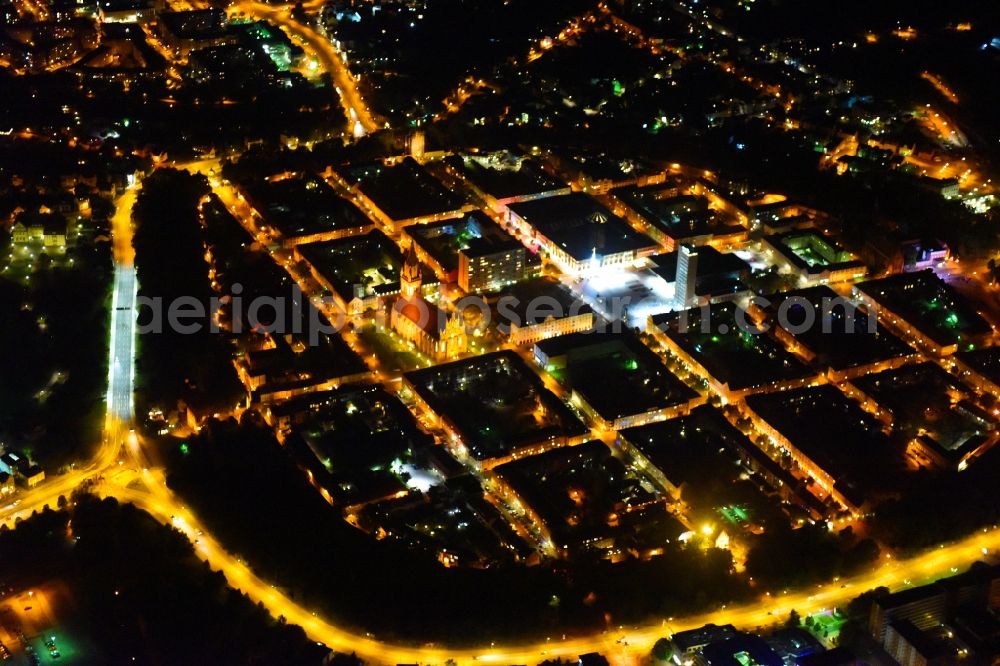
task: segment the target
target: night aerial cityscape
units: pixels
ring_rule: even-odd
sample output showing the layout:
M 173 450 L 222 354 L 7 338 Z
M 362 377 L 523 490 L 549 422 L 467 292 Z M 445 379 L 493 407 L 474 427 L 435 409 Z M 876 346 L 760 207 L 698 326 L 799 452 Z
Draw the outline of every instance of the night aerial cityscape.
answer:
M 1000 3 L 987 0 L 0 0 L 0 664 L 437 666 L 1000 666 Z

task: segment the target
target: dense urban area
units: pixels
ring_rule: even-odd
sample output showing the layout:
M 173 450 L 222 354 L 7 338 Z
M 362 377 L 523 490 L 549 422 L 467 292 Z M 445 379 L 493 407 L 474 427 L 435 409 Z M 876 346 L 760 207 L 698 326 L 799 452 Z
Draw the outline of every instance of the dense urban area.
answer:
M 0 0 L 0 545 L 0 660 L 16 664 L 218 664 L 700 666 L 996 666 L 1000 661 L 1000 196 L 994 180 L 1000 160 L 1000 16 L 989 2 L 814 0 L 294 0 Z

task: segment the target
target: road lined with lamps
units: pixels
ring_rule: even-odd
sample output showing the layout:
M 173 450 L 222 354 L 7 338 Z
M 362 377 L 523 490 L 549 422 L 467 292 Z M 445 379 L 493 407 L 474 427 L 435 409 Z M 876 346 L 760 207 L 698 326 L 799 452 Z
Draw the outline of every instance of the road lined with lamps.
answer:
M 142 439 L 132 430 L 136 320 L 135 299 L 136 286 L 131 215 L 138 185 L 120 195 L 112 222 L 115 269 L 109 348 L 109 379 L 106 434 L 97 455 L 92 462 L 26 492 L 20 504 L 0 512 L 0 520 L 6 521 L 55 504 L 59 495 L 68 494 L 86 481 L 95 481 L 98 494 L 136 505 L 162 523 L 175 527 L 190 539 L 197 554 L 213 568 L 222 572 L 230 585 L 261 604 L 275 617 L 282 616 L 289 622 L 300 625 L 309 637 L 339 652 L 352 652 L 372 663 L 444 663 L 447 659 L 463 665 L 478 662 L 527 664 L 555 658 L 575 658 L 580 654 L 597 651 L 606 654 L 615 663 L 635 663 L 645 656 L 659 637 L 708 623 L 727 624 L 749 629 L 783 622 L 793 608 L 803 615 L 844 605 L 865 590 L 881 586 L 898 589 L 949 575 L 1000 548 L 1000 528 L 986 529 L 951 545 L 944 545 L 907 560 L 884 557 L 877 566 L 864 573 L 811 588 L 764 597 L 756 601 L 681 618 L 664 618 L 646 624 L 577 636 L 474 647 L 421 646 L 388 642 L 338 625 L 302 605 L 256 574 L 240 557 L 226 550 L 191 510 L 167 487 L 164 472 L 153 460 Z

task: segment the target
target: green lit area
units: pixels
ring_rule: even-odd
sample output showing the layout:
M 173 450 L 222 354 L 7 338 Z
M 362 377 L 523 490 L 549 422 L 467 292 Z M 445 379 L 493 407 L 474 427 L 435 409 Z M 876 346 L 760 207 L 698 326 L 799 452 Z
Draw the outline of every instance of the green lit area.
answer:
M 847 623 L 847 617 L 842 614 L 838 611 L 824 611 L 807 616 L 803 621 L 803 626 L 821 640 L 830 644 L 836 642 L 842 628 Z
M 271 59 L 279 71 L 288 71 L 291 66 L 291 58 L 290 51 L 287 47 L 264 43 L 262 47 L 264 51 Z
M 943 347 L 947 345 L 957 344 L 961 350 L 984 342 L 992 332 L 992 328 L 978 311 L 976 305 L 929 269 L 917 272 L 900 274 L 863 283 L 858 287 L 866 294 Z
M 35 651 L 41 664 L 77 664 L 92 663 L 93 655 L 88 655 L 73 637 L 63 632 L 58 627 L 29 640 L 29 644 Z M 47 642 L 52 644 L 52 650 L 47 646 Z
M 749 521 L 750 515 L 744 507 L 737 505 L 731 505 L 718 508 L 718 511 L 726 521 L 734 525 L 744 525 Z
M 834 264 L 850 261 L 854 258 L 847 252 L 835 247 L 816 234 L 804 234 L 799 236 L 794 236 L 785 240 L 785 244 L 794 254 L 811 268 L 828 266 Z
M 696 395 L 668 369 L 659 358 L 636 341 L 624 336 L 620 339 L 589 347 L 581 346 L 577 356 L 572 356 L 564 366 L 548 372 L 566 388 L 576 392 L 602 418 L 610 420 L 682 403 Z
M 252 36 L 263 41 L 272 39 L 273 37 L 272 33 L 260 22 L 256 22 L 251 24 L 248 28 L 248 33 Z
M 967 327 L 968 323 L 959 311 L 961 306 L 952 299 L 945 293 L 938 293 L 929 298 L 919 300 L 915 302 L 916 308 L 936 326 L 956 333 Z
M 246 21 L 239 24 L 244 26 L 245 34 L 252 40 L 258 44 L 275 65 L 279 71 L 286 72 L 292 68 L 292 46 L 283 32 L 261 21 Z

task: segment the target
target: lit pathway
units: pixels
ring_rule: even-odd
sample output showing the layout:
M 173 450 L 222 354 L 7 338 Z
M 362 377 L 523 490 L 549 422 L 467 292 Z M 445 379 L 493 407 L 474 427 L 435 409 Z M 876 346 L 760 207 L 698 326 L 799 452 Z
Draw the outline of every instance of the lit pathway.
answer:
M 239 0 L 230 7 L 255 17 L 268 20 L 284 28 L 304 43 L 312 52 L 325 71 L 329 72 L 333 81 L 337 98 L 344 108 L 350 130 L 356 139 L 380 128 L 372 112 L 361 96 L 356 80 L 350 71 L 344 54 L 339 50 L 325 37 L 312 28 L 292 18 L 288 7 L 277 7 L 250 0 Z

